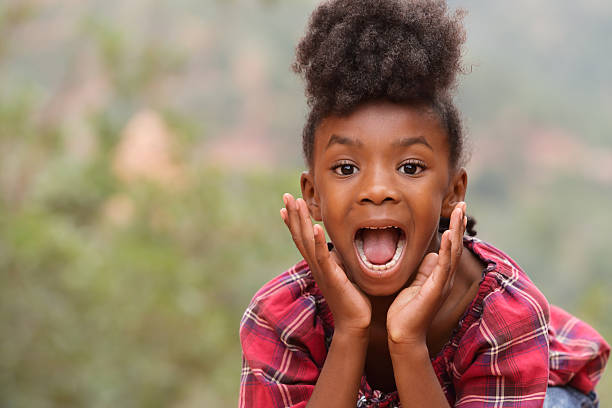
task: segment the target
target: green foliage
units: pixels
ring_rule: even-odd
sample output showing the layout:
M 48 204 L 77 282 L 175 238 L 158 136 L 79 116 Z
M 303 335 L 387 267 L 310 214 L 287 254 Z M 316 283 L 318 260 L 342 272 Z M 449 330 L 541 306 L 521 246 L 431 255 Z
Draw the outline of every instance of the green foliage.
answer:
M 133 2 L 127 20 L 112 3 L 84 2 L 80 11 L 19 0 L 0 4 L 0 187 L 0 353 L 0 407 L 236 406 L 240 370 L 239 319 L 256 289 L 300 259 L 278 213 L 284 191 L 299 195 L 299 137 L 304 105 L 298 82 L 288 71 L 292 51 L 313 2 L 183 1 L 179 3 Z M 551 95 L 550 84 L 526 73 L 512 77 L 508 59 L 516 58 L 498 37 L 491 58 L 503 50 L 504 59 L 491 70 L 473 74 L 462 89 L 466 115 L 478 119 L 473 128 L 495 137 L 505 155 L 489 169 L 470 174 L 469 213 L 477 217 L 479 236 L 510 253 L 524 268 L 549 299 L 581 317 L 612 339 L 610 259 L 610 184 L 586 178 L 569 162 L 566 169 L 530 174 L 517 132 L 532 123 L 558 122 L 606 147 L 607 122 L 600 119 L 608 106 L 575 90 L 590 80 L 579 71 L 575 80 L 553 80 L 560 89 Z M 128 122 L 145 107 L 156 112 L 173 133 L 173 156 L 181 171 L 177 182 L 125 181 L 112 168 Z M 228 156 L 221 168 L 207 150 L 215 142 L 252 127 L 277 155 L 274 163 L 247 164 Z M 512 121 L 499 133 L 494 124 L 509 106 L 527 113 L 519 124 Z M 599 387 L 603 401 L 612 399 L 612 376 L 608 373 Z M 85 138 L 91 131 L 92 147 L 75 154 L 71 142 Z M 474 8 L 479 21 L 490 21 L 491 6 Z M 245 81 L 242 63 L 257 74 L 257 81 Z M 44 32 L 51 27 L 69 27 L 70 36 Z M 597 81 L 604 101 L 611 82 Z M 597 66 L 603 73 L 611 58 L 603 54 Z M 37 68 L 34 79 L 24 74 L 33 63 Z M 581 108 L 571 115 L 554 116 L 556 111 L 571 112 L 576 105 Z M 520 44 L 525 35 L 521 30 L 510 42 Z M 73 122 L 83 125 L 85 132 L 70 130 Z M 468 49 L 487 50 L 475 40 Z M 60 76 L 50 68 L 61 59 Z M 594 24 L 590 29 L 607 31 L 607 26 Z M 512 32 L 502 20 L 500 33 Z M 575 95 L 562 102 L 554 95 Z M 536 66 L 541 49 L 532 55 Z M 572 60 L 587 60 L 576 53 Z M 162 14 L 156 21 L 152 9 Z M 190 32 L 180 33 L 191 22 Z M 58 26 L 40 24 L 53 20 Z
M 178 73 L 185 62 L 185 58 L 170 45 L 154 37 L 149 39 L 143 44 L 135 44 L 125 31 L 103 20 L 91 17 L 84 20 L 82 32 L 92 40 L 98 52 L 105 69 L 108 73 L 119 98 L 129 101 L 137 101 L 150 98 L 151 88 L 155 86 L 155 82 L 165 75 L 173 73 Z
M 33 2 L 29 1 L 21 1 L 19 2 L 9 2 L 0 4 L 0 62 L 9 49 L 10 45 L 7 36 L 9 33 L 36 14 L 36 8 Z
M 0 340 L 0 359 L 3 374 L 0 378 L 0 406 L 164 406 L 187 397 L 192 387 L 208 389 L 208 403 L 234 404 L 240 367 L 240 351 L 237 341 L 238 322 L 249 298 L 259 285 L 295 261 L 297 252 L 292 249 L 277 212 L 281 195 L 298 175 L 292 173 L 280 176 L 267 173 L 244 175 L 204 169 L 194 175 L 196 180 L 190 189 L 170 193 L 155 186 L 123 187 L 135 206 L 134 218 L 125 226 L 110 225 L 101 214 L 102 201 L 114 192 L 103 182 L 97 183 L 88 171 L 75 178 L 53 177 L 55 189 L 9 214 L 3 211 L 0 220 L 1 275 L 4 283 L 0 289 L 0 323 L 12 333 Z M 91 185 L 84 187 L 83 180 L 90 180 Z

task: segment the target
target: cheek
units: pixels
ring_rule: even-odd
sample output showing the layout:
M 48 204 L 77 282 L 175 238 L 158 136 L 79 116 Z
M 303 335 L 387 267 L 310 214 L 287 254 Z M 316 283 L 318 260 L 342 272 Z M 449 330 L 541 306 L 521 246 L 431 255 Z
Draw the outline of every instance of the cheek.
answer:
M 440 209 L 446 190 L 441 181 L 432 177 L 431 179 L 422 181 L 422 182 L 414 184 L 408 184 L 405 190 L 407 195 L 407 199 L 411 200 L 418 199 L 418 205 L 422 211 L 429 211 L 435 208 Z
M 419 197 L 417 202 L 414 203 L 415 213 L 415 221 L 419 227 L 418 228 L 418 233 L 423 235 L 424 238 L 429 236 L 435 231 L 437 231 L 442 210 L 443 193 L 437 185 L 428 184 L 427 186 L 423 186 L 418 193 L 414 194 L 414 197 Z
M 337 205 L 335 206 L 332 204 L 335 202 L 334 197 L 331 197 L 326 194 L 320 199 L 319 209 L 320 221 L 322 221 L 324 225 L 328 235 L 331 240 L 336 239 L 335 234 L 337 231 L 341 218 L 339 210 Z
M 346 206 L 346 200 L 341 199 L 344 197 L 348 197 L 348 194 L 341 192 L 341 187 L 335 185 L 329 186 L 326 184 L 319 189 L 319 199 L 321 216 L 323 220 L 333 220 L 344 217 L 342 206 Z

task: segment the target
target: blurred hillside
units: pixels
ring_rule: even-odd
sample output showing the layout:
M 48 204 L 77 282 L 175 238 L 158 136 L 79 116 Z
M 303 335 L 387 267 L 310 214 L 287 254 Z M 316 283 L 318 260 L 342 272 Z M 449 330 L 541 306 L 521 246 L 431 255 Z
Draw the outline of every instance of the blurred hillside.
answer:
M 0 3 L 0 280 L 0 396 L 0 407 L 153 406 L 236 406 L 240 368 L 239 319 L 255 290 L 295 262 L 299 257 L 278 215 L 282 192 L 299 193 L 299 172 L 303 169 L 299 140 L 305 112 L 301 83 L 290 71 L 291 55 L 315 1 L 130 0 L 126 2 L 90 0 L 9 0 Z M 465 7 L 468 42 L 465 48 L 465 73 L 457 93 L 474 149 L 469 169 L 468 211 L 478 219 L 477 235 L 501 248 L 518 261 L 551 301 L 584 318 L 612 341 L 612 261 L 610 257 L 612 188 L 612 52 L 608 52 L 612 29 L 612 3 L 603 0 L 486 2 L 451 0 L 451 7 Z M 612 400 L 612 376 L 608 373 L 599 388 L 603 408 Z

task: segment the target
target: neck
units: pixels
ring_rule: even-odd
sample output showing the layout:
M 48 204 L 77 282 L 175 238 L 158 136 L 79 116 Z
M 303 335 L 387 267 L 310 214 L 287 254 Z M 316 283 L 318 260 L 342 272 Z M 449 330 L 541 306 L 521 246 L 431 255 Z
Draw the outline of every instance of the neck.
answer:
M 389 308 L 395 299 L 397 294 L 387 296 L 368 296 L 372 307 L 372 312 L 371 325 L 375 327 L 386 327 L 387 313 Z

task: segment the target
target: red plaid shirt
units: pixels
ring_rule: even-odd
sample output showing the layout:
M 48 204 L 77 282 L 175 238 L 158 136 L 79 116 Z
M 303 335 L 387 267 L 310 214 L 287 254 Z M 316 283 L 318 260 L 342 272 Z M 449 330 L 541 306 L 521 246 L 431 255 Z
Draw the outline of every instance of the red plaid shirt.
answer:
M 554 306 L 550 306 L 545 298 L 514 261 L 501 251 L 478 239 L 465 237 L 464 245 L 487 263 L 478 294 L 467 309 L 449 341 L 431 361 L 443 390 L 451 406 L 464 407 L 542 407 L 547 385 L 570 385 L 587 394 L 593 390 L 601 375 L 610 351 L 609 345 L 592 327 Z M 305 262 L 301 261 L 289 270 L 272 280 L 257 292 L 242 318 L 240 330 L 243 358 L 239 407 L 305 407 L 324 363 L 333 332 L 332 315 Z M 398 392 L 385 394 L 371 389 L 364 375 L 357 398 L 356 407 L 399 407 Z

